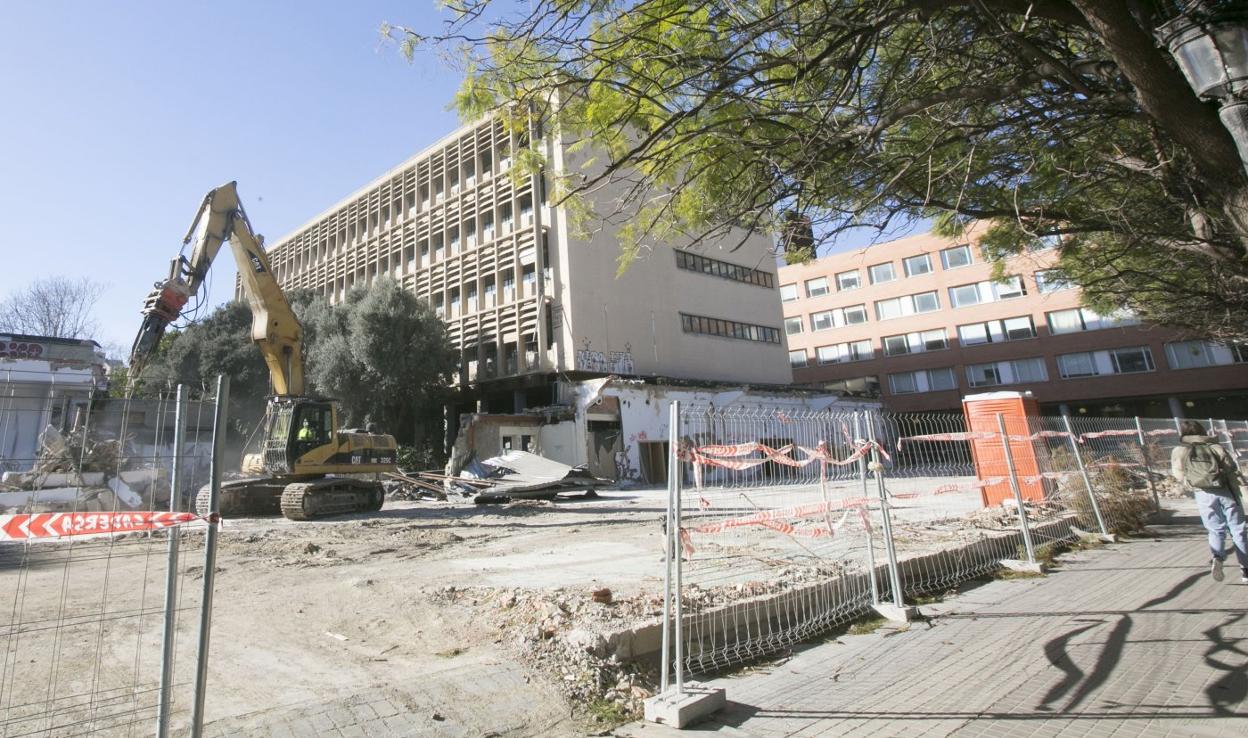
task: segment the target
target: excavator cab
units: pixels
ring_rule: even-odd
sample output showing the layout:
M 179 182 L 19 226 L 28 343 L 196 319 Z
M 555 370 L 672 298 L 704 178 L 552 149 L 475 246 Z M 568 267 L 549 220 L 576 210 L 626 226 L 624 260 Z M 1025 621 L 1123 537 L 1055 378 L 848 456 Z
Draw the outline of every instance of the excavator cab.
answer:
M 278 398 L 270 401 L 265 422 L 265 430 L 262 451 L 263 467 L 267 473 L 284 475 L 296 473 L 296 463 L 316 450 L 328 446 L 332 447 L 318 457 L 332 455 L 335 444 L 334 429 L 335 425 L 334 408 L 327 402 L 300 399 Z
M 332 405 L 321 402 L 304 402 L 295 406 L 293 419 L 294 439 L 292 447 L 295 451 L 292 458 L 297 462 L 310 452 L 328 444 L 337 445 L 334 437 L 335 419 Z

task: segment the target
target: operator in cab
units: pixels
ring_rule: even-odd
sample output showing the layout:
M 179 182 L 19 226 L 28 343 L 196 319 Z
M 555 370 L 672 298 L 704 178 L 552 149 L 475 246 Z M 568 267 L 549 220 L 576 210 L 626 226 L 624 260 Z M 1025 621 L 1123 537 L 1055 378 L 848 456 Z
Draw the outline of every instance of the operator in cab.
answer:
M 297 435 L 297 440 L 303 442 L 310 442 L 314 440 L 314 433 L 311 427 L 308 419 L 304 419 L 302 425 Z

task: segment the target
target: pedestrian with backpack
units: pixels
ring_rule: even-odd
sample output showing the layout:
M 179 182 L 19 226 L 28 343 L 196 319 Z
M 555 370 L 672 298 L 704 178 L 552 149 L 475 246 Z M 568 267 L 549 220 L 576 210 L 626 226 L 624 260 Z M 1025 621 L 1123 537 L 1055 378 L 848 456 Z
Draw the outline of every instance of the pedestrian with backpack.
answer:
M 1241 494 L 1239 475 L 1234 461 L 1214 436 L 1207 435 L 1204 426 L 1195 421 L 1183 421 L 1180 426 L 1181 440 L 1171 455 L 1171 471 L 1173 476 L 1188 489 L 1193 490 L 1203 524 L 1208 533 L 1208 541 L 1211 552 L 1210 573 L 1215 581 L 1223 581 L 1223 564 L 1225 557 L 1224 538 L 1229 532 L 1241 572 L 1241 582 L 1248 585 L 1248 531 Z

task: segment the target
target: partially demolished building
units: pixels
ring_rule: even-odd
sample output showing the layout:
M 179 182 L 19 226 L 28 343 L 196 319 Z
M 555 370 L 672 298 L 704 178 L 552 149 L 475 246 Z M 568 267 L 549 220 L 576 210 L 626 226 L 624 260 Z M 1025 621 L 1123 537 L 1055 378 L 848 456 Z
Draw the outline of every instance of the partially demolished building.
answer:
M 96 341 L 11 334 L 0 334 L 0 471 L 26 471 L 35 464 L 41 432 L 49 426 L 62 430 L 72 427 L 76 416 L 86 408 L 93 392 L 107 388 L 106 362 Z
M 428 302 L 445 321 L 461 356 L 457 404 L 446 408 L 448 440 L 454 438 L 460 414 L 485 413 L 523 414 L 527 409 L 558 405 L 557 384 L 611 375 L 776 385 L 791 383 L 771 238 L 734 232 L 720 242 L 685 248 L 677 244 L 656 245 L 617 277 L 619 216 L 595 225 L 590 236 L 577 235 L 564 209 L 547 203 L 545 174 L 516 177 L 511 166 L 528 142 L 495 120 L 487 119 L 460 128 L 275 242 L 269 250 L 272 266 L 284 289 L 305 288 L 339 301 L 349 289 L 389 276 Z M 574 152 L 558 135 L 550 134 L 537 147 L 551 170 L 578 171 L 588 162 L 588 151 Z M 616 212 L 620 193 L 607 185 L 588 203 L 601 213 Z M 546 446 L 564 442 L 547 434 Z M 517 449 L 527 433 L 516 432 Z
M 560 384 L 559 394 L 566 404 L 514 414 L 473 414 L 465 416 L 456 443 L 449 472 L 455 474 L 472 459 L 485 459 L 515 451 L 530 452 L 570 466 L 583 467 L 595 477 L 642 484 L 660 484 L 666 480 L 669 448 L 669 408 L 674 400 L 688 407 L 731 408 L 745 414 L 755 411 L 797 415 L 828 410 L 847 411 L 879 407 L 878 401 L 783 386 L 762 387 L 718 385 L 714 383 L 608 377 Z

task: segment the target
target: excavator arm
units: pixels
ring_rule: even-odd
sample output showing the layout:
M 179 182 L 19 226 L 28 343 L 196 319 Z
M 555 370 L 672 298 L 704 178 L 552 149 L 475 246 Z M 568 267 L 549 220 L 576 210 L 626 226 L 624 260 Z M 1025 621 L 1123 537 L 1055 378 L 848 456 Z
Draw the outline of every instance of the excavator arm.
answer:
M 236 261 L 241 283 L 252 312 L 252 338 L 261 351 L 270 372 L 273 391 L 278 397 L 303 396 L 304 390 L 301 327 L 273 274 L 260 237 L 254 233 L 240 202 L 235 182 L 230 182 L 207 193 L 184 240 L 184 245 L 194 244 L 189 256 L 180 255 L 172 261 L 168 278 L 157 284 L 144 303 L 142 327 L 133 345 L 130 360 L 130 376 L 137 379 L 157 348 L 168 326 L 178 318 L 187 302 L 201 290 L 213 261 L 223 245 L 229 243 Z

